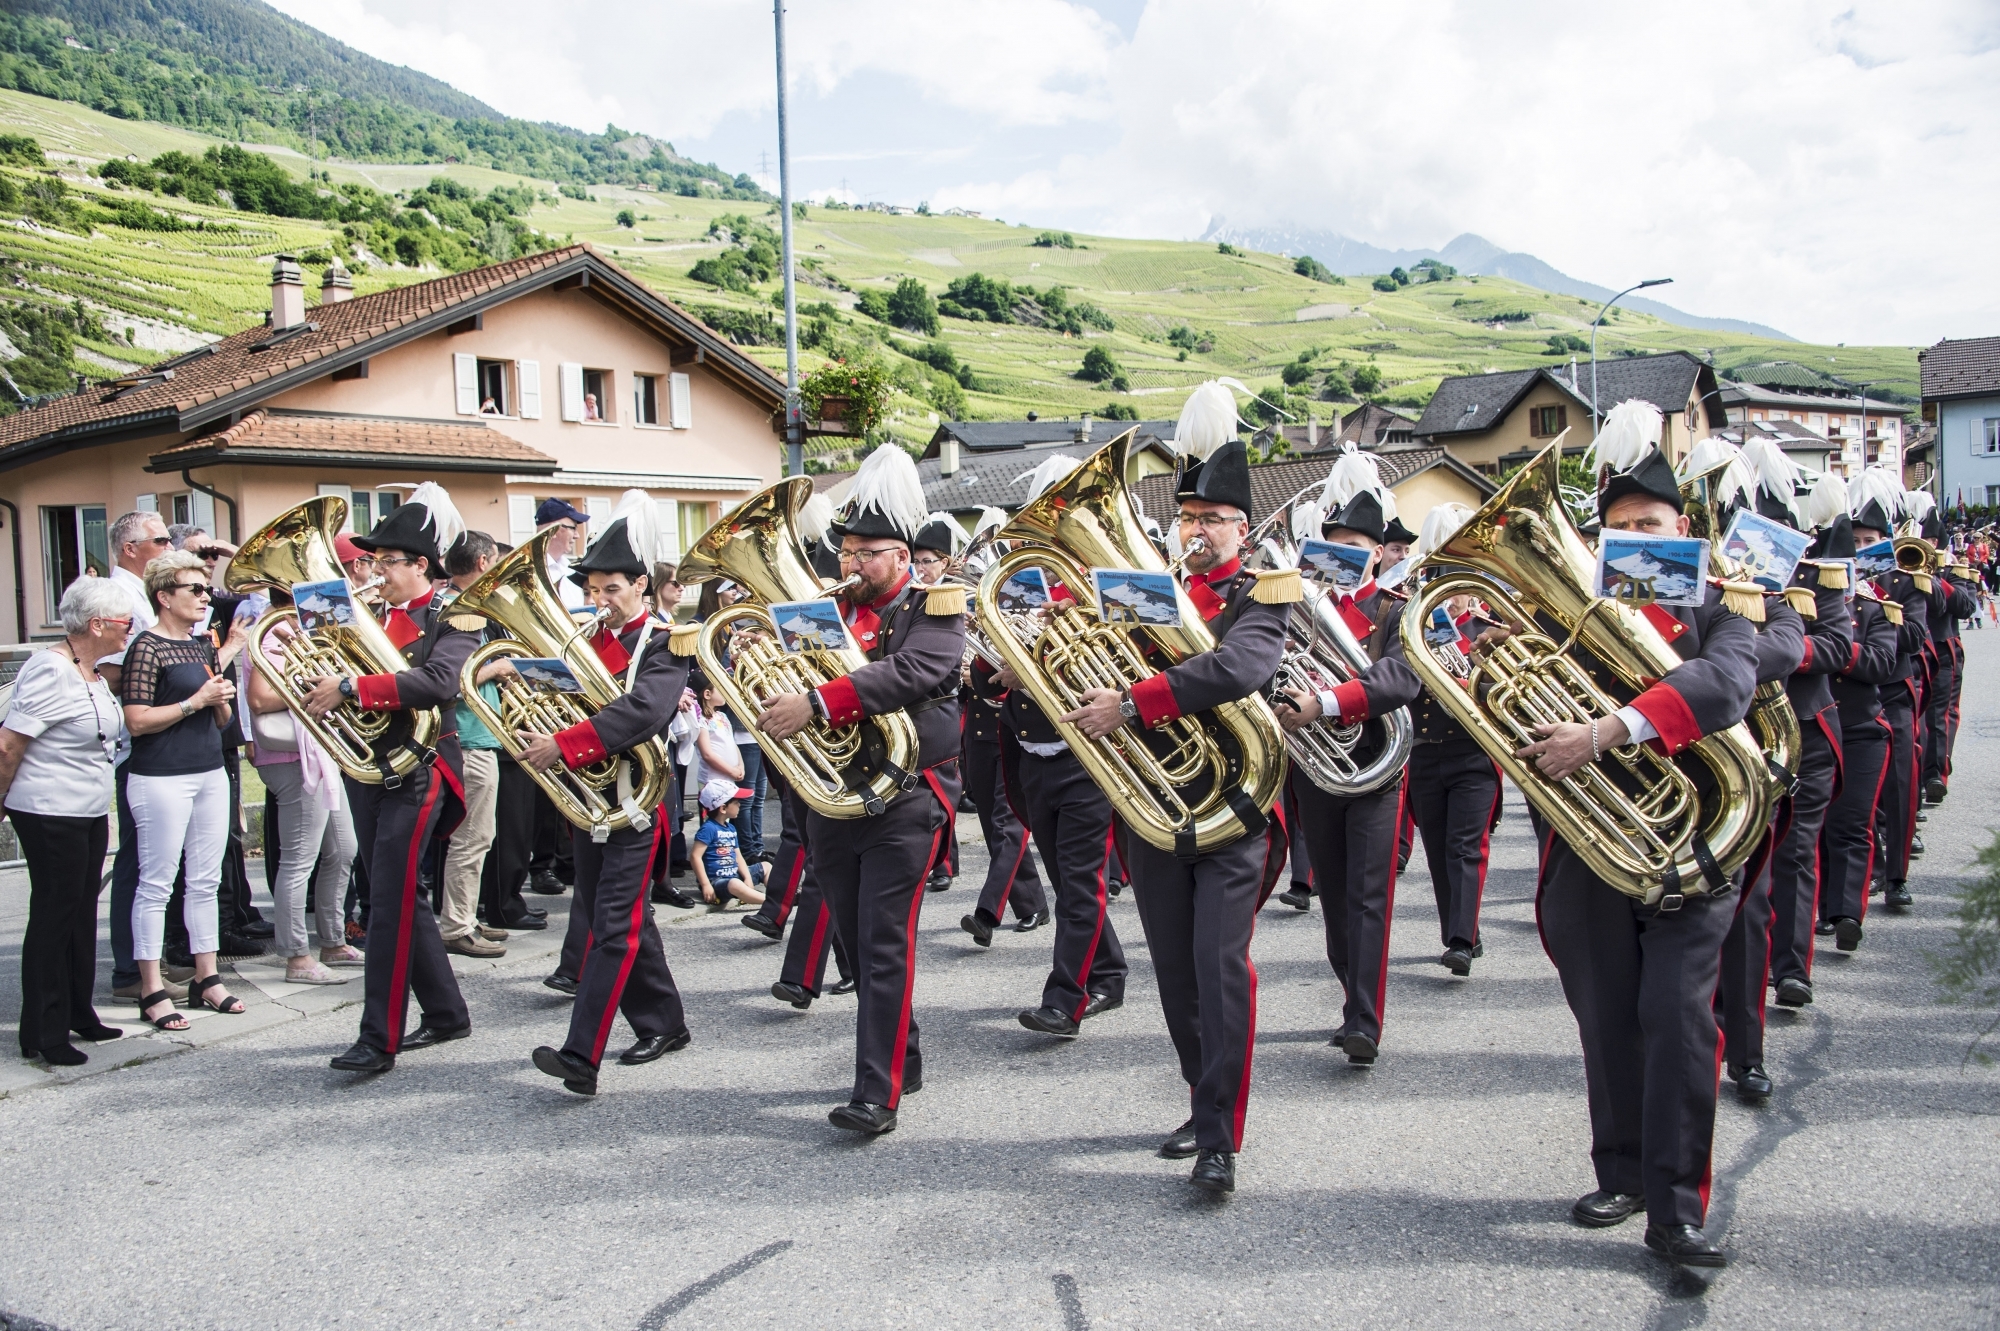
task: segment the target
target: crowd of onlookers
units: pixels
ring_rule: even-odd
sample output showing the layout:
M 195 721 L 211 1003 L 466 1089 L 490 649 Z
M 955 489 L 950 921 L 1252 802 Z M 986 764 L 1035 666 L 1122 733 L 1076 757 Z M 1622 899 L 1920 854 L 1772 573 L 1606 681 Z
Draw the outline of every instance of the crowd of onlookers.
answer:
M 136 1004 L 140 1018 L 165 1031 L 187 1029 L 180 1003 L 235 1015 L 245 1008 L 219 975 L 219 959 L 278 954 L 293 984 L 347 984 L 362 963 L 368 895 L 341 771 L 251 660 L 251 637 L 273 598 L 229 593 L 221 577 L 237 547 L 205 530 L 134 511 L 110 526 L 110 576 L 78 578 L 59 602 L 64 636 L 24 662 L 0 727 L 0 801 L 15 827 L 30 878 L 30 909 L 22 956 L 21 1052 L 63 1066 L 87 1061 L 73 1041 L 117 1037 L 95 1010 L 97 911 L 113 817 L 118 829 L 109 882 L 113 997 Z M 547 914 L 532 899 L 563 894 L 573 883 L 570 824 L 462 699 L 456 713 L 466 816 L 449 838 L 425 847 L 424 874 L 446 949 L 470 957 L 502 957 L 511 932 L 547 929 Z M 754 735 L 696 671 L 666 736 L 676 772 L 651 897 L 678 908 L 760 902 L 766 854 L 762 814 L 768 781 Z M 586 513 L 552 499 L 538 509 L 551 585 L 573 613 L 589 609 L 568 564 L 582 550 Z M 435 571 L 434 595 L 453 599 L 513 547 L 468 530 Z M 361 600 L 374 602 L 375 558 L 342 535 L 337 554 Z M 673 564 L 655 564 L 647 596 L 662 619 L 673 620 L 682 599 Z M 255 648 L 280 669 L 295 639 L 287 623 L 268 626 Z M 510 667 L 501 659 L 482 668 L 476 685 L 490 708 Z M 269 915 L 253 902 L 251 850 L 261 848 Z M 738 593 L 713 583 L 704 587 L 698 616 L 710 614 Z M 245 809 L 245 762 L 264 792 Z

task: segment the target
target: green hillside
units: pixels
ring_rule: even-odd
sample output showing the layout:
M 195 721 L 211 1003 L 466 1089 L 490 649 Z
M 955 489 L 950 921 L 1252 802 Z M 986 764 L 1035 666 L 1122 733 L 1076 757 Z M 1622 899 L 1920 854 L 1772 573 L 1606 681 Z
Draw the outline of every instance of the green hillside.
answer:
M 1281 255 L 1224 253 L 1211 244 L 1071 236 L 1071 245 L 1038 244 L 1039 229 L 974 218 L 872 213 L 807 205 L 795 229 L 807 371 L 833 353 L 881 359 L 901 386 L 886 428 L 906 442 L 929 437 L 938 415 L 998 418 L 1089 412 L 1171 417 L 1193 385 L 1217 374 L 1237 377 L 1301 418 L 1351 409 L 1357 394 L 1417 409 L 1446 375 L 1568 363 L 1550 341 L 1586 338 L 1594 307 L 1497 278 L 1454 277 L 1379 290 L 1368 279 L 1312 280 Z M 268 255 L 285 248 L 322 264 L 338 253 L 355 263 L 358 292 L 427 279 L 442 269 L 403 264 L 354 238 L 355 223 L 277 218 L 136 188 L 114 189 L 98 174 L 106 157 L 201 154 L 219 141 L 169 127 L 129 122 L 43 99 L 0 93 L 0 132 L 31 134 L 62 160 L 58 177 L 28 166 L 3 169 L 17 202 L 0 207 L 8 301 L 60 311 L 74 325 L 79 369 L 97 375 L 140 364 L 259 319 L 267 305 Z M 583 199 L 558 195 L 553 182 L 466 165 L 391 167 L 276 157 L 296 177 L 323 170 L 320 191 L 368 184 L 406 204 L 440 174 L 474 195 L 521 189 L 534 200 L 507 222 L 535 245 L 588 240 L 666 296 L 692 307 L 774 369 L 784 365 L 775 255 L 760 250 L 775 209 L 603 184 Z M 1918 376 L 1914 348 L 1817 346 L 1672 326 L 1649 316 L 1618 312 L 1600 333 L 1600 356 L 1681 348 L 1713 359 L 1719 369 L 1788 360 L 1915 398 Z M 1008 282 L 1012 323 L 941 316 L 935 337 L 898 331 L 865 313 L 911 278 L 936 300 L 978 273 L 985 296 Z M 33 186 L 59 178 L 78 212 L 67 227 L 33 219 Z M 152 231 L 119 222 L 130 204 L 177 217 L 191 230 Z M 1078 379 L 1088 352 L 1107 354 L 1117 378 Z M 475 263 L 482 236 L 461 231 L 461 260 Z M 689 276 L 697 266 L 740 287 L 728 290 Z M 1094 305 L 1108 332 L 1076 312 Z

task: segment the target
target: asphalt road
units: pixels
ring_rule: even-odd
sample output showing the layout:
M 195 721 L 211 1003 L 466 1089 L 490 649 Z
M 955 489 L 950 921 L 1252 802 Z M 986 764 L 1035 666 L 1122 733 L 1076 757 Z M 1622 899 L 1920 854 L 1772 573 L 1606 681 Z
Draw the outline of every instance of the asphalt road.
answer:
M 1953 795 L 1928 821 L 1910 915 L 1872 915 L 1857 955 L 1820 954 L 1816 1005 L 1770 1018 L 1775 1098 L 1763 1109 L 1722 1101 L 1711 1221 L 1734 1265 L 1707 1283 L 1672 1274 L 1640 1246 L 1640 1224 L 1587 1232 L 1566 1222 L 1568 1203 L 1593 1186 L 1576 1030 L 1534 933 L 1532 851 L 1518 798 L 1494 840 L 1483 959 L 1468 982 L 1439 969 L 1436 915 L 1419 853 L 1398 892 L 1383 1057 L 1358 1071 L 1324 1044 L 1339 1015 L 1318 916 L 1268 909 L 1254 945 L 1262 996 L 1248 1134 L 1234 1198 L 1207 1200 L 1153 1150 L 1186 1110 L 1133 906 L 1113 908 L 1135 968 L 1128 1004 L 1065 1044 L 1021 1030 L 1013 1014 L 1038 1000 L 1049 935 L 1003 933 L 983 952 L 956 928 L 984 856 L 968 847 L 966 880 L 925 903 L 917 997 L 927 1076 L 892 1136 L 861 1143 L 824 1122 L 851 1078 L 852 1000 L 828 999 L 799 1014 L 767 997 L 780 952 L 726 916 L 660 911 L 696 1035 L 691 1048 L 640 1070 L 609 1067 L 596 1100 L 573 1098 L 529 1066 L 528 1049 L 561 1036 L 567 1008 L 538 983 L 547 959 L 528 955 L 466 976 L 475 1036 L 403 1059 L 389 1077 L 357 1082 L 325 1067 L 354 1033 L 353 1009 L 305 1015 L 111 1073 L 14 1092 L 0 1103 L 0 1314 L 64 1328 L 619 1328 L 861 1326 L 1150 1327 L 1210 1324 L 1387 1327 L 1993 1326 L 2000 1313 L 2000 1074 L 1964 1062 L 1979 1014 L 1937 1005 L 1924 958 L 1950 935 L 1951 891 L 1985 839 L 2000 777 L 2000 633 L 1968 633 L 1972 673 Z M 18 912 L 3 913 L 8 972 L 19 940 Z

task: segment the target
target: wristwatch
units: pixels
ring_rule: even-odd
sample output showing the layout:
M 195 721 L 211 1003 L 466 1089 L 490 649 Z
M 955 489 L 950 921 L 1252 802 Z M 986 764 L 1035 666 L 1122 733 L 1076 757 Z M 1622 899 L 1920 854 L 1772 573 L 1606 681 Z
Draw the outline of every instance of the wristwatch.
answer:
M 1140 714 L 1136 703 L 1128 691 L 1122 694 L 1119 704 L 1120 714 L 1127 723 L 1138 725 L 1140 721 Z
M 356 697 L 356 689 L 354 680 L 350 677 L 341 677 L 339 683 L 339 692 L 342 698 L 351 700 Z

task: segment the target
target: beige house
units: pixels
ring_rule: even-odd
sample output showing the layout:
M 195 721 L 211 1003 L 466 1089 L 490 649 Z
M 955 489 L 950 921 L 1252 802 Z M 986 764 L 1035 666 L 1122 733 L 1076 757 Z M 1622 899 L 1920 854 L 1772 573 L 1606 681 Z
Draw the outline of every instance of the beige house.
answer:
M 594 252 L 579 245 L 355 299 L 344 272 L 328 270 L 318 305 L 307 305 L 298 265 L 281 255 L 274 269 L 271 321 L 114 383 L 103 383 L 0 420 L 0 519 L 10 524 L 16 614 L 0 614 L 0 642 L 55 636 L 59 591 L 80 572 L 108 567 L 107 525 L 126 510 L 146 509 L 240 539 L 301 499 L 332 492 L 351 499 L 353 526 L 365 529 L 425 478 L 445 484 L 470 526 L 513 544 L 531 535 L 537 502 L 558 496 L 601 519 L 624 488 L 648 489 L 679 548 L 734 502 L 779 477 L 783 383 L 700 322 Z
M 1443 447 L 1427 446 L 1374 451 L 1380 478 L 1395 497 L 1400 520 L 1414 532 L 1433 508 L 1450 501 L 1476 509 L 1498 489 L 1496 485 L 1450 456 Z M 1262 522 L 1306 487 L 1324 484 L 1334 459 L 1328 456 L 1253 464 L 1250 468 L 1253 507 L 1250 517 L 1253 525 Z M 1146 475 L 1135 483 L 1132 490 L 1146 512 L 1165 522 L 1176 510 L 1173 474 Z

